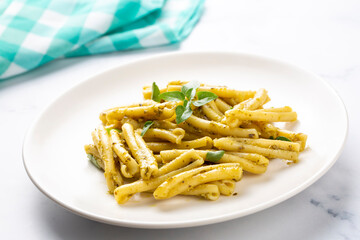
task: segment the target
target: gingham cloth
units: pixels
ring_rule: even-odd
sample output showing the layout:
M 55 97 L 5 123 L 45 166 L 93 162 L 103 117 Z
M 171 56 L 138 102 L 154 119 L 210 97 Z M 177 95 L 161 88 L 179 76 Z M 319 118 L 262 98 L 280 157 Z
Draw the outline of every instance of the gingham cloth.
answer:
M 178 42 L 187 37 L 200 17 L 204 0 L 24 0 L 20 1 L 0 0 L 0 79 L 4 79 L 30 70 L 58 58 L 80 56 L 163 45 Z

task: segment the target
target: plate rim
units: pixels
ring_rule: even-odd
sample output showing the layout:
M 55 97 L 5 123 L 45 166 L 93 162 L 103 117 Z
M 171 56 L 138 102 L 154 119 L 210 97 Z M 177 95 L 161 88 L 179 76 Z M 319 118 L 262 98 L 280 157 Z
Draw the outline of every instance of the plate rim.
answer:
M 348 135 L 349 122 L 347 110 L 344 102 L 334 87 L 321 77 L 316 74 L 294 64 L 271 57 L 255 54 L 241 52 L 219 51 L 184 51 L 180 52 L 163 53 L 132 60 L 126 63 L 121 63 L 118 65 L 104 69 L 88 77 L 81 80 L 53 98 L 40 112 L 32 122 L 25 135 L 22 146 L 22 156 L 23 164 L 27 174 L 34 185 L 46 196 L 65 209 L 80 216 L 96 221 L 108 224 L 119 226 L 136 228 L 159 229 L 179 228 L 188 227 L 193 227 L 223 222 L 253 214 L 274 206 L 293 197 L 307 188 L 318 180 L 327 173 L 329 169 L 333 166 L 343 152 Z M 31 134 L 40 119 L 49 108 L 65 95 L 69 92 L 78 87 L 89 82 L 110 71 L 121 68 L 125 68 L 130 65 L 137 64 L 151 60 L 157 60 L 162 58 L 183 56 L 186 55 L 227 55 L 248 58 L 270 62 L 302 72 L 316 79 L 325 85 L 333 94 L 337 99 L 343 111 L 345 119 L 345 128 L 343 140 L 337 153 L 328 164 L 323 167 L 314 175 L 292 190 L 282 194 L 271 200 L 246 209 L 246 211 L 237 211 L 208 218 L 194 220 L 182 221 L 160 222 L 154 223 L 150 221 L 140 221 L 116 219 L 99 215 L 68 205 L 55 197 L 48 191 L 41 186 L 32 175 L 26 163 L 26 149 Z

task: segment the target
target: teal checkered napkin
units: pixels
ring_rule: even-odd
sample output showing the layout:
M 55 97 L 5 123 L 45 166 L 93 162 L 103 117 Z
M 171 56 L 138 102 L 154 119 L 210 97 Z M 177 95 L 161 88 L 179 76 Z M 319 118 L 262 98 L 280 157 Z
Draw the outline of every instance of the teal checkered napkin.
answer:
M 204 0 L 22 0 L 18 1 L 0 0 L 0 79 L 7 78 L 30 70 L 58 58 L 65 57 L 72 57 L 104 53 L 123 50 L 145 48 L 179 42 L 189 35 L 201 15 Z

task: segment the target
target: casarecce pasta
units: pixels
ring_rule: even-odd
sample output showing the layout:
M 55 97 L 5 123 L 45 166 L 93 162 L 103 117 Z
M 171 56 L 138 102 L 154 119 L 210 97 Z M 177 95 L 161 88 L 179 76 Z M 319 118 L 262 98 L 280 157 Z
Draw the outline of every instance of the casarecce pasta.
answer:
M 85 145 L 85 151 L 93 164 L 103 171 L 109 193 L 113 194 L 119 205 L 129 201 L 133 195 L 142 192 L 152 193 L 155 199 L 159 200 L 171 198 L 179 195 L 200 197 L 213 201 L 219 199 L 220 195 L 227 196 L 236 195 L 236 182 L 240 181 L 245 171 L 251 174 L 264 174 L 272 158 L 280 158 L 289 163 L 297 163 L 300 153 L 306 148 L 307 135 L 278 128 L 274 122 L 292 122 L 297 120 L 297 114 L 290 106 L 264 107 L 270 100 L 267 90 L 261 88 L 257 90 L 237 90 L 222 86 L 213 86 L 196 82 L 170 81 L 165 88 L 160 88 L 155 84 L 143 87 L 144 102 L 107 109 L 100 113 L 101 124 L 91 133 L 93 143 Z

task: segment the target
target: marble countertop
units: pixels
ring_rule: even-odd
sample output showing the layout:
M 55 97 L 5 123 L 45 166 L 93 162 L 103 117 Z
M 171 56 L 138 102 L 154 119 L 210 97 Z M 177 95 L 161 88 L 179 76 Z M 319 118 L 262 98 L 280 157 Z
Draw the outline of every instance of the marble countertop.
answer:
M 138 51 L 121 52 L 89 57 L 56 60 L 29 73 L 0 83 L 0 147 L 0 155 L 4 163 L 0 179 L 0 186 L 2 193 L 0 199 L 0 239 L 142 239 L 241 239 L 360 239 L 360 161 L 356 146 L 360 141 L 360 115 L 358 109 L 360 81 L 360 2 L 355 0 L 335 1 L 317 0 L 292 1 L 278 0 L 240 1 L 232 0 L 222 1 L 208 0 L 203 17 L 191 35 L 180 44 Z M 24 170 L 21 153 L 24 134 L 34 119 L 50 101 L 75 84 L 97 73 L 129 61 L 167 52 L 195 51 L 193 50 L 221 50 L 257 54 L 275 58 L 297 65 L 313 72 L 327 80 L 336 90 L 342 98 L 347 108 L 349 117 L 349 135 L 343 152 L 333 167 L 318 181 L 302 192 L 286 201 L 266 210 L 239 219 L 206 226 L 180 229 L 158 230 L 135 229 L 112 226 L 85 219 L 67 211 L 43 195 L 32 183 Z

